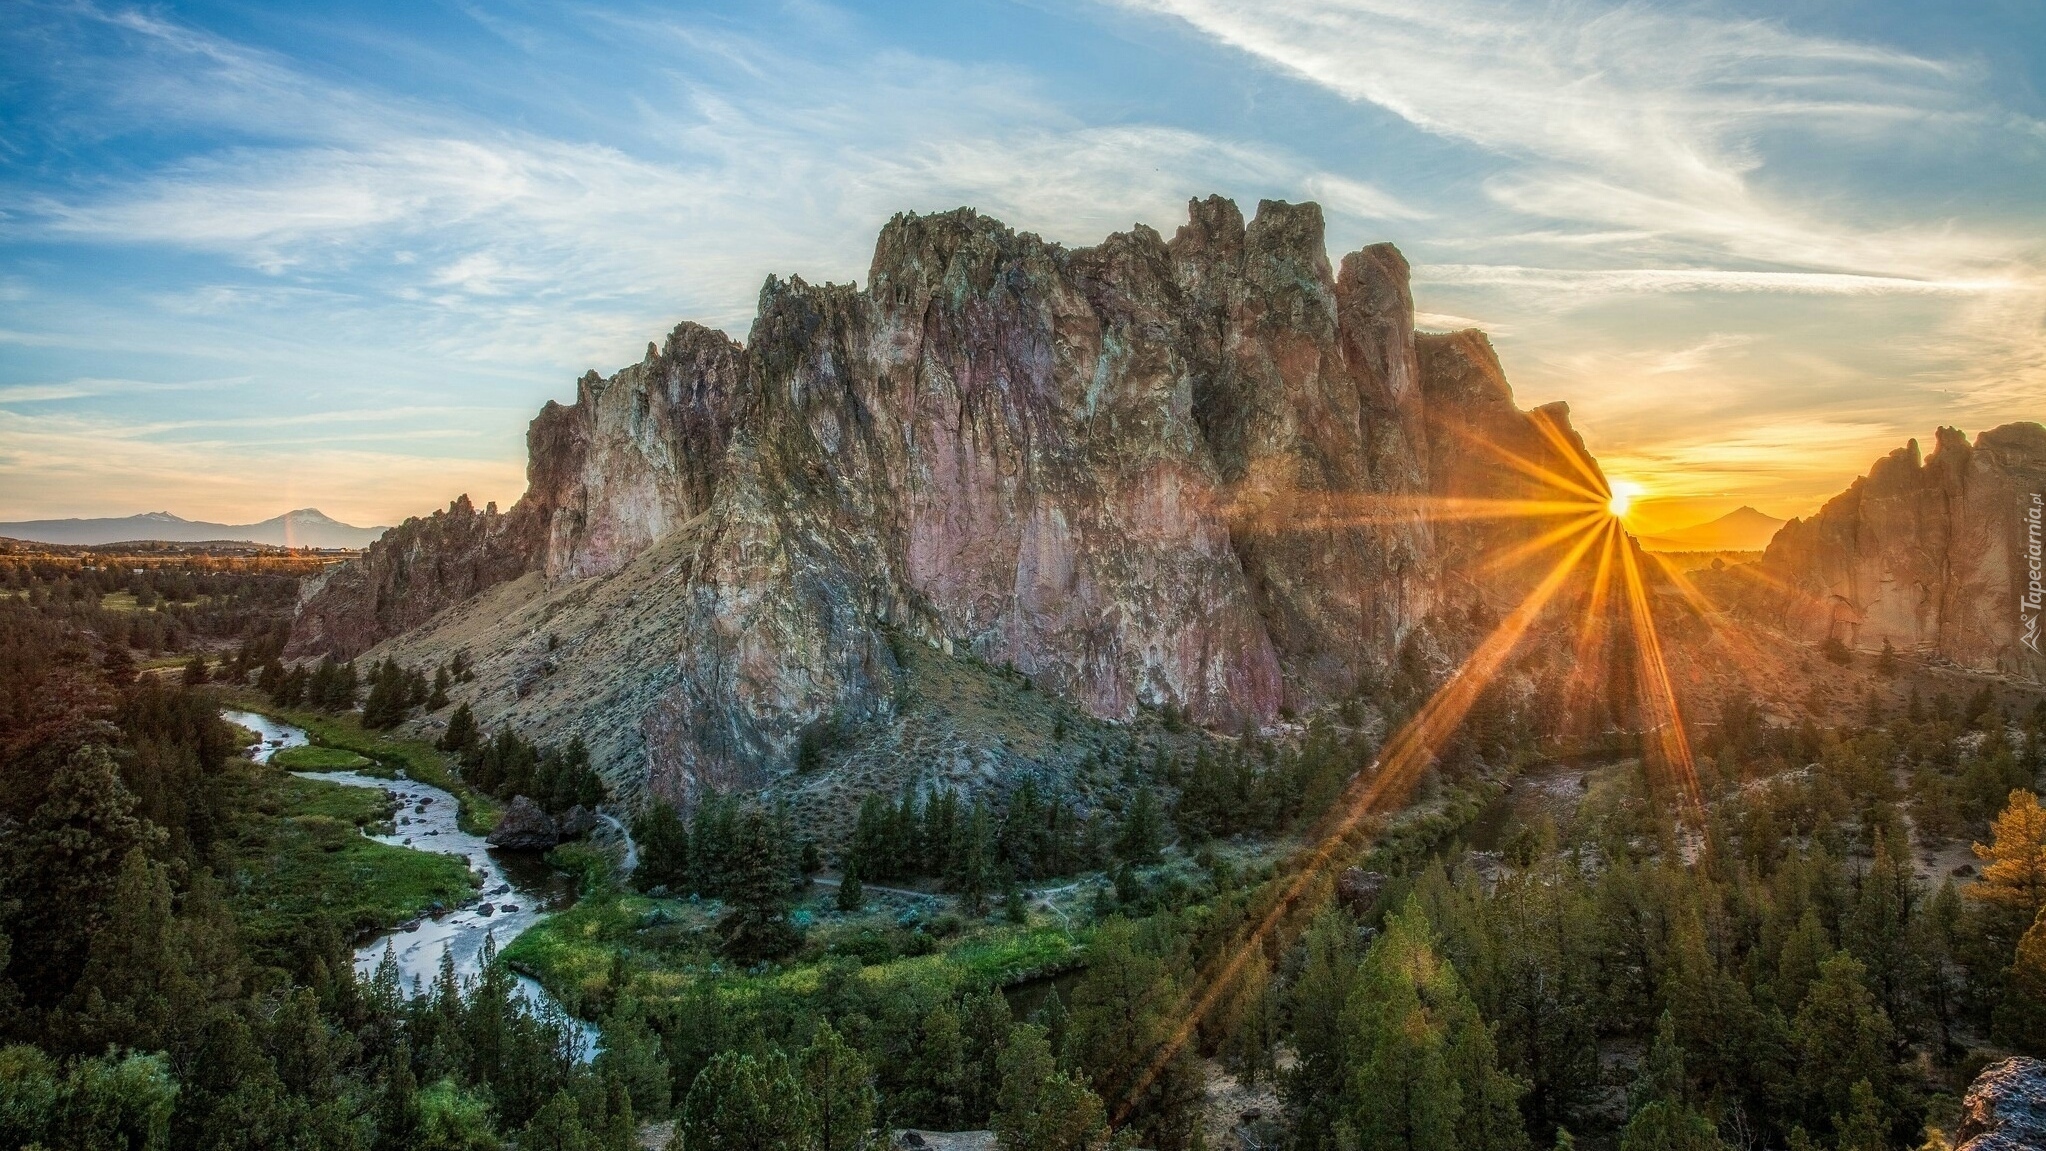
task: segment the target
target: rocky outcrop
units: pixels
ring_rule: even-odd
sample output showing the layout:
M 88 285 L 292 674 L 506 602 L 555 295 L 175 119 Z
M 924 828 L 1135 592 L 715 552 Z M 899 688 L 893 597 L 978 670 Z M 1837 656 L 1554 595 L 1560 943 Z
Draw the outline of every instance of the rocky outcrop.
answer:
M 1760 608 L 1791 634 L 1814 642 L 1832 636 L 1863 650 L 1879 650 L 1885 643 L 1979 670 L 2036 678 L 2046 673 L 2039 649 L 2042 524 L 2046 501 L 2046 427 L 2019 422 L 1981 433 L 1972 444 L 1957 429 L 1940 428 L 1933 453 L 1922 458 L 1917 440 L 1893 452 L 1810 519 L 1789 521 L 1772 540 L 1761 563 Z
M 1978 1074 L 1964 1097 L 1962 1121 L 1955 1134 L 1956 1151 L 2033 1151 L 2046 1145 L 2046 1063 L 2028 1057 L 2013 1057 L 1991 1065 Z
M 1494 349 L 1483 331 L 1469 330 L 1415 337 L 1427 426 L 1427 472 L 1436 521 L 1433 528 L 1437 594 L 1446 607 L 1481 603 L 1495 611 L 1517 601 L 1530 580 L 1542 574 L 1544 555 L 1532 555 L 1526 564 L 1503 563 L 1524 541 L 1602 513 L 1608 492 L 1606 477 L 1571 425 L 1568 405 L 1559 401 L 1526 412 L 1518 408 Z
M 515 797 L 502 813 L 497 825 L 488 836 L 489 845 L 500 849 L 523 851 L 545 851 L 557 845 L 562 837 L 554 820 L 533 800 L 523 795 Z
M 1481 334 L 1415 339 L 1405 260 L 1385 244 L 1329 262 L 1319 207 L 1264 201 L 1249 224 L 1229 200 L 1208 198 L 1169 241 L 1143 225 L 1086 249 L 1066 249 L 967 210 L 895 217 L 880 233 L 866 287 L 769 279 L 746 346 L 690 324 L 609 380 L 586 374 L 573 405 L 548 405 L 529 432 L 529 491 L 496 534 L 433 529 L 474 551 L 470 536 L 504 541 L 471 577 L 397 582 L 382 572 L 424 548 L 429 529 L 412 529 L 413 551 L 372 554 L 307 598 L 293 650 L 355 650 L 377 638 L 400 660 L 459 645 L 479 668 L 465 692 L 487 724 L 575 722 L 604 767 L 669 794 L 756 784 L 790 764 L 798 733 L 816 724 L 886 724 L 896 713 L 906 643 L 1008 665 L 1100 718 L 1168 705 L 1204 723 L 1235 727 L 1347 693 L 1372 680 L 1439 609 L 1446 583 L 1459 601 L 1479 594 L 1463 571 L 1478 546 L 1539 533 L 1556 521 L 1525 517 L 1443 549 L 1423 503 L 1443 490 L 1501 499 L 1583 499 L 1511 462 L 1545 459 L 1556 476 L 1596 475 L 1560 408 L 1520 413 Z M 1505 457 L 1436 436 L 1506 436 Z
M 378 539 L 357 559 L 332 568 L 306 584 L 286 654 L 293 657 L 326 653 L 348 660 L 382 640 L 424 624 L 440 612 L 529 569 L 539 542 L 540 521 L 523 506 L 510 514 L 500 514 L 493 503 L 479 513 L 465 495 L 425 518 L 410 518 Z
M 663 348 L 649 343 L 644 360 L 606 380 L 589 371 L 578 383 L 577 403 L 566 407 L 549 400 L 529 431 L 529 488 L 526 500 L 546 520 L 544 552 L 533 558 L 551 579 L 571 580 L 614 572 L 656 540 L 709 508 L 730 431 L 743 349 L 720 332 L 684 322 L 670 333 Z

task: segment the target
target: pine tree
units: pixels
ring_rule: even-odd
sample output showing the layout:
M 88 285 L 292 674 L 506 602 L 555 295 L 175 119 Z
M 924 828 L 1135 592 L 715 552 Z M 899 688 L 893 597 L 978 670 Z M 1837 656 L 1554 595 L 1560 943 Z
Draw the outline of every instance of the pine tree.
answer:
M 151 847 L 163 837 L 161 831 L 135 816 L 136 798 L 123 784 L 110 751 L 90 744 L 71 753 L 50 779 L 44 797 L 20 831 L 0 839 L 6 870 L 4 886 L 18 902 L 9 930 L 14 946 L 9 972 L 30 1007 L 52 1007 L 78 977 L 92 936 L 104 922 L 124 860 L 133 849 Z
M 730 909 L 718 924 L 726 954 L 749 961 L 781 957 L 800 945 L 801 935 L 789 920 L 791 872 L 771 815 L 757 809 L 749 809 L 738 818 L 726 894 Z
M 1410 897 L 1366 954 L 1355 989 L 1344 1011 L 1344 1026 L 1350 1037 L 1350 1076 L 1343 1098 L 1343 1113 L 1361 1146 L 1398 1148 L 1455 1147 L 1463 1151 L 1515 1151 L 1527 1144 L 1517 1107 L 1525 1086 L 1499 1069 L 1489 1031 L 1454 970 L 1438 953 L 1432 927 L 1418 901 Z
M 626 995 L 615 1002 L 603 1022 L 603 1045 L 592 1067 L 599 1075 L 622 1086 L 631 1111 L 650 1121 L 666 1117 L 670 1107 L 672 1086 L 670 1067 L 662 1052 L 660 1039 L 647 1024 L 644 1011 L 636 999 Z
M 370 675 L 371 687 L 363 706 L 362 725 L 373 730 L 389 729 L 402 721 L 406 710 L 406 689 L 403 671 L 389 658 L 374 667 Z
M 1710 1121 L 1693 1109 L 1688 1102 L 1689 1091 L 1673 1016 L 1666 1010 L 1659 1019 L 1656 1037 L 1629 1091 L 1629 1120 L 1621 1136 L 1621 1151 L 1724 1151 L 1725 1147 Z
M 196 990 L 186 969 L 177 924 L 173 921 L 171 887 L 163 868 L 135 847 L 125 855 L 109 903 L 105 924 L 93 937 L 89 957 L 72 997 L 78 1005 L 80 1039 L 90 1048 L 122 1047 L 149 1049 L 163 1048 L 169 1028 L 183 1014 L 197 1012 Z
M 860 879 L 858 859 L 848 859 L 843 871 L 835 898 L 835 906 L 841 913 L 854 914 L 864 909 L 865 899 Z
M 465 756 L 475 753 L 481 742 L 481 735 L 469 704 L 465 702 L 457 706 L 451 714 L 444 732 L 436 744 L 440 750 Z
M 662 888 L 675 895 L 687 890 L 689 883 L 689 829 L 671 804 L 657 799 L 633 824 L 633 835 L 639 854 L 638 866 L 633 875 L 633 885 L 643 892 Z
M 925 1013 L 916 1031 L 916 1041 L 900 1084 L 891 1101 L 891 1111 L 920 1126 L 953 1131 L 966 1125 L 968 1079 L 966 1041 L 958 1011 L 950 1001 L 941 1001 Z
M 2030 924 L 2046 906 L 2046 814 L 2034 793 L 2019 789 L 2010 791 L 2006 807 L 1993 821 L 1991 846 L 1976 843 L 1972 850 L 1984 863 L 1980 882 L 1967 888 L 1967 894 L 1996 906 L 2019 924 Z
M 187 687 L 206 684 L 210 677 L 207 663 L 202 653 L 195 652 L 184 666 L 183 673 L 183 681 Z
M 873 1143 L 873 1132 L 878 1105 L 871 1069 L 863 1055 L 849 1045 L 826 1021 L 820 1027 L 800 1058 L 799 1077 L 811 1109 L 812 1151 L 863 1151 Z
M 2046 1056 L 2046 912 L 2042 912 L 2020 939 L 2006 977 L 2002 998 L 1995 1012 L 1992 1029 L 1999 1041 L 2019 1051 L 2035 1056 Z
M 1203 1093 L 1201 1074 L 1191 1047 L 1183 1046 L 1151 1074 L 1177 1024 L 1171 1015 L 1179 1000 L 1179 987 L 1161 961 L 1140 947 L 1130 923 L 1113 917 L 1097 928 L 1086 975 L 1073 990 L 1067 1044 L 1069 1060 L 1103 1101 L 1129 1110 L 1125 1126 L 1136 1132 L 1144 1145 L 1167 1151 L 1180 1151 L 1191 1144 Z
M 1804 1100 L 1810 1127 L 1815 1129 L 1852 1110 L 1852 1089 L 1858 1080 L 1871 1080 L 1880 1092 L 1892 1078 L 1891 1055 L 1894 1032 L 1890 1021 L 1866 985 L 1864 965 L 1843 951 L 1822 963 L 1819 976 L 1792 1023 L 1792 1037 L 1797 1059 L 1796 1084 Z
M 879 879 L 895 878 L 890 869 L 890 860 L 895 857 L 896 848 L 890 841 L 892 830 L 892 809 L 879 795 L 870 794 L 862 800 L 857 816 L 847 863 L 848 872 L 856 870 Z
M 1778 959 L 1776 978 L 1770 987 L 1776 1007 L 1786 1015 L 1794 1015 L 1803 1002 L 1810 987 L 1818 978 L 1821 964 L 1834 952 L 1815 910 L 1806 907 L 1796 927 L 1785 940 Z
M 1281 1081 L 1282 1094 L 1297 1117 L 1295 1128 L 1303 1147 L 1325 1147 L 1331 1145 L 1340 1115 L 1341 1096 L 1349 1080 L 1350 1044 L 1343 1013 L 1355 985 L 1360 958 L 1353 923 L 1345 912 L 1331 906 L 1312 921 L 1303 943 L 1305 961 L 1292 986 L 1290 1009 L 1296 1065 Z
M 952 875 L 952 883 L 967 911 L 976 916 L 984 914 L 988 894 L 995 880 L 994 867 L 995 843 L 991 816 L 984 802 L 976 797 L 963 832 Z
M 1254 1086 L 1274 1069 L 1274 1053 L 1279 1040 L 1279 1008 L 1271 975 L 1271 965 L 1260 947 L 1244 962 L 1220 1020 L 1224 1036 L 1220 1053 L 1225 1063 L 1244 1083 Z
M 1012 1029 L 998 1061 L 1001 1086 L 991 1124 L 1001 1151 L 1091 1151 L 1105 1143 L 1107 1132 L 1104 1103 L 1083 1084 L 1056 1067 L 1045 1029 L 1025 1023 Z
M 520 1151 L 602 1151 L 596 1133 L 587 1123 L 574 1093 L 564 1088 L 557 1091 L 528 1122 L 517 1138 Z
M 1838 1135 L 1837 1151 L 1889 1151 L 1888 1124 L 1880 1101 L 1868 1079 L 1856 1082 L 1850 1092 L 1850 1109 L 1844 1118 L 1836 1114 L 1834 1122 Z
M 1116 840 L 1115 850 L 1118 858 L 1136 864 L 1149 864 L 1157 862 L 1166 837 L 1166 832 L 1155 792 L 1150 787 L 1139 787 L 1124 818 Z

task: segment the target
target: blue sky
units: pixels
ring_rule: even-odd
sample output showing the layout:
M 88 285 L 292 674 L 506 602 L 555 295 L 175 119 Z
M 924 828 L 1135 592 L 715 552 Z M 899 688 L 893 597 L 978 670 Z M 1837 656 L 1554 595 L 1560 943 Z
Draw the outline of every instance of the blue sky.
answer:
M 892 212 L 969 205 L 1074 246 L 1142 221 L 1169 233 L 1198 194 L 1319 200 L 1336 252 L 1391 239 L 1410 257 L 1424 326 L 1490 329 L 1524 405 L 1564 398 L 1610 472 L 1645 484 L 1650 527 L 1754 503 L 1775 514 L 1803 514 L 1904 438 L 2046 414 L 2046 6 L 2029 0 L 1725 3 L 1480 3 L 1469 0 L 962 0 L 929 4 L 95 4 L 11 0 L 0 33 L 0 519 L 155 510 L 239 522 L 310 504 L 357 523 L 393 522 L 464 492 L 509 504 L 523 487 L 523 425 L 587 367 L 609 373 L 685 317 L 744 336 L 759 285 L 770 272 L 841 281 L 863 276 L 875 231 Z

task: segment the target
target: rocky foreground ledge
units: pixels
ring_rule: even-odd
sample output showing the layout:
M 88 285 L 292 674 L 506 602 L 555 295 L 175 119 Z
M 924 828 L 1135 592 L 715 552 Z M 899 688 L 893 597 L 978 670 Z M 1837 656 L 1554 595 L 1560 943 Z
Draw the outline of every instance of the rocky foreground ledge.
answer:
M 1955 1133 L 1956 1151 L 2039 1151 L 2046 1146 L 2046 1061 L 2016 1056 L 1985 1068 L 1971 1085 L 1965 1097 L 1962 1123 Z

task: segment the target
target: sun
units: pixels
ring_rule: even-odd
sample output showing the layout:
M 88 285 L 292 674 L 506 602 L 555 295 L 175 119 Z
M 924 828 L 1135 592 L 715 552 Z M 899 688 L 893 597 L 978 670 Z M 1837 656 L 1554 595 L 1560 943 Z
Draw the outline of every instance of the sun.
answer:
M 1607 510 L 1613 518 L 1623 519 L 1627 516 L 1634 500 L 1646 491 L 1640 484 L 1625 480 L 1612 480 L 1609 485 L 1610 496 L 1607 502 Z

